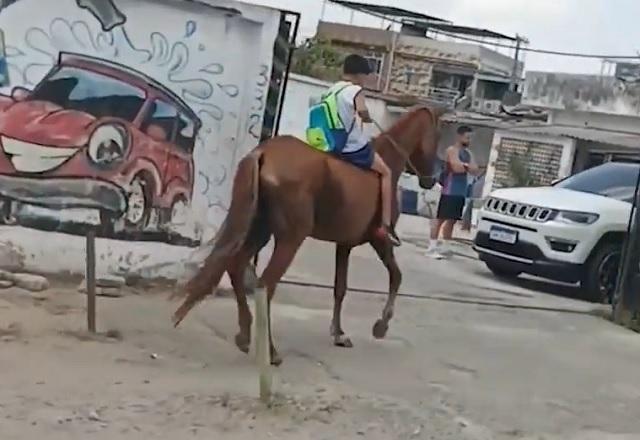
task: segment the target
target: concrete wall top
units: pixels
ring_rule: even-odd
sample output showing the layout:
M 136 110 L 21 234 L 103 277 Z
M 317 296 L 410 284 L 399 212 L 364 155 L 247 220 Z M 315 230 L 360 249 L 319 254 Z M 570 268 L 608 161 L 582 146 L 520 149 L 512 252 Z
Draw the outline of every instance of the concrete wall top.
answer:
M 553 109 L 570 110 L 632 116 L 640 116 L 640 88 L 629 86 L 613 77 L 604 77 L 596 75 L 584 75 L 542 72 L 526 72 L 523 103 Z

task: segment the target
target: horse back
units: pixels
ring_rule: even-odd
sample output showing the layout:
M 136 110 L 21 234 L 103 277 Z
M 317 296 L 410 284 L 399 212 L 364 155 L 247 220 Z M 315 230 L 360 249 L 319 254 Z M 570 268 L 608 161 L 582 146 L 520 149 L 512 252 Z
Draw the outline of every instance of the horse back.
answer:
M 260 173 L 261 179 L 261 187 L 265 189 L 270 207 L 292 210 L 307 209 L 312 231 L 309 235 L 322 240 L 353 244 L 358 244 L 365 241 L 367 235 L 373 225 L 379 223 L 379 179 L 374 172 L 361 170 L 331 155 L 313 149 L 295 137 L 284 136 L 272 138 L 258 147 L 262 152 L 263 162 Z M 303 215 L 298 211 L 296 215 Z

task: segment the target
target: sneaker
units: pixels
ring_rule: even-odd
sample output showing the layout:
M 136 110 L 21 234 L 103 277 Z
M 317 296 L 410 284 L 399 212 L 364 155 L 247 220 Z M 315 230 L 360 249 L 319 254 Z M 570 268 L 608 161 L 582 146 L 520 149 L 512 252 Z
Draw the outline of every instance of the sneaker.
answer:
M 440 248 L 440 242 L 438 241 L 432 241 L 427 249 L 424 256 L 435 259 L 440 260 L 445 258 L 443 254 L 441 253 Z
M 448 241 L 444 241 L 440 244 L 439 251 L 445 258 L 447 258 L 452 257 L 454 253 L 452 249 L 451 250 L 450 242 Z

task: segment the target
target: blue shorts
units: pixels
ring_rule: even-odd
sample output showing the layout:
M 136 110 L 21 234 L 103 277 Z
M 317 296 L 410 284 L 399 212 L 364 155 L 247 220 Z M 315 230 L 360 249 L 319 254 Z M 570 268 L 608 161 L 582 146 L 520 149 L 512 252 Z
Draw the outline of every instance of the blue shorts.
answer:
M 342 152 L 337 154 L 341 159 L 346 161 L 360 168 L 369 170 L 372 167 L 374 159 L 374 151 L 370 143 L 368 143 L 362 148 L 358 150 L 351 152 Z

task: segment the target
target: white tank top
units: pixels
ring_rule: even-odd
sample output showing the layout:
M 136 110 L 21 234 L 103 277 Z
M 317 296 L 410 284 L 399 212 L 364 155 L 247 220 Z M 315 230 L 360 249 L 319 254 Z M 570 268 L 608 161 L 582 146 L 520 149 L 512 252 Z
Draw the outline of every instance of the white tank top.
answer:
M 363 123 L 361 119 L 357 114 L 355 108 L 355 97 L 362 91 L 362 87 L 343 81 L 334 85 L 330 90 L 335 90 L 344 88 L 338 95 L 336 99 L 338 108 L 338 113 L 345 128 L 349 133 L 343 152 L 347 153 L 356 151 L 362 149 L 370 140 L 369 135 L 365 132 Z

